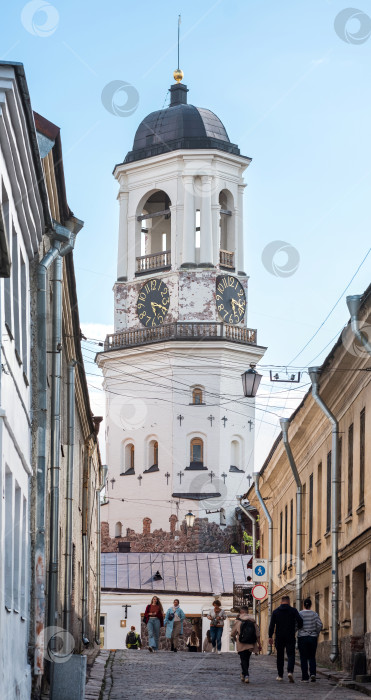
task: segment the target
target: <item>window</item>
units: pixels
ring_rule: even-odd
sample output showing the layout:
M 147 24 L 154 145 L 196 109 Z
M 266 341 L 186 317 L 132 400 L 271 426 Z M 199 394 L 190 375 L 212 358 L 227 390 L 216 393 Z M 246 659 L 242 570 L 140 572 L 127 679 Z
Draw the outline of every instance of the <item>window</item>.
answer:
M 293 552 L 293 499 L 291 499 L 290 504 L 290 564 L 292 564 Z
M 342 438 L 340 435 L 338 443 L 338 522 L 341 522 L 342 516 Z
M 134 444 L 130 443 L 123 446 L 123 468 L 121 474 L 129 473 L 134 473 L 135 463 L 135 451 Z
M 327 485 L 326 502 L 326 533 L 330 532 L 331 526 L 331 460 L 332 458 L 330 450 L 327 455 L 327 480 L 326 487 Z
M 195 405 L 201 405 L 203 402 L 203 393 L 201 388 L 194 388 L 192 394 L 192 403 Z
M 13 537 L 14 531 L 12 527 L 5 527 L 5 534 L 4 571 L 4 598 L 5 606 L 10 613 L 12 608 L 13 578 Z M 5 523 L 13 523 L 13 485 L 12 474 L 6 466 L 5 485 Z
M 21 316 L 22 338 L 22 354 L 23 370 L 27 376 L 28 372 L 28 363 L 27 340 L 27 314 L 28 302 L 27 283 L 26 266 L 21 253 Z
M 232 440 L 231 445 L 231 466 L 237 467 L 239 469 L 241 468 L 240 459 L 240 443 L 236 440 Z
M 162 251 L 166 251 L 167 249 L 167 235 L 166 233 L 162 233 Z
M 318 463 L 317 478 L 317 540 L 320 541 L 322 534 L 322 462 Z
M 282 571 L 282 548 L 283 528 L 283 514 L 281 510 L 280 517 L 280 522 L 279 541 L 279 549 L 280 553 L 279 564 L 279 573 L 283 572 Z
M 26 571 L 28 563 L 27 558 L 27 554 L 28 548 L 26 548 L 27 538 L 27 500 L 23 497 L 22 524 L 22 550 L 21 571 L 20 594 L 20 603 L 21 613 L 25 616 L 26 608 Z
M 344 600 L 343 619 L 346 620 L 350 620 L 351 618 L 350 603 L 350 575 L 345 576 L 345 591 Z
M 306 525 L 307 511 L 307 503 L 306 484 L 303 484 L 302 489 L 302 510 L 301 533 L 301 542 L 302 552 L 304 552 L 306 543 L 305 539 L 307 530 L 306 531 L 307 523 Z
M 115 526 L 115 537 L 122 537 L 122 524 L 121 522 L 117 522 Z
M 154 441 L 153 446 L 153 464 L 154 466 L 158 466 L 158 442 L 156 441 Z
M 364 497 L 365 475 L 365 409 L 364 407 L 360 413 L 360 476 L 359 499 L 359 504 L 360 506 L 364 505 Z
M 195 238 L 195 248 L 198 249 L 200 248 L 200 210 L 196 209 L 196 219 Z
M 192 464 L 194 462 L 203 464 L 203 442 L 201 438 L 193 438 L 191 441 L 190 460 Z
M 319 616 L 320 612 L 320 596 L 319 592 L 315 592 L 315 611 Z
M 329 587 L 324 588 L 324 609 L 323 624 L 324 630 L 328 631 L 329 627 Z
M 20 362 L 21 356 L 20 327 L 19 298 L 19 268 L 18 245 L 17 234 L 13 231 L 12 242 L 12 270 L 13 292 L 13 308 L 14 330 L 15 349 L 16 349 L 19 360 Z
M 352 514 L 353 494 L 353 424 L 350 424 L 348 431 L 348 516 Z
M 21 546 L 21 529 L 22 525 L 21 516 L 21 490 L 16 481 L 15 486 L 14 520 L 14 562 L 13 585 L 13 605 L 15 611 L 19 612 L 19 585 L 20 581 L 21 559 L 22 555 Z
M 309 481 L 309 540 L 308 544 L 310 549 L 312 548 L 313 534 L 313 472 L 310 476 Z
M 287 560 L 288 540 L 288 508 L 286 504 L 285 506 L 285 537 L 284 558 L 284 567 L 285 571 L 287 567 Z

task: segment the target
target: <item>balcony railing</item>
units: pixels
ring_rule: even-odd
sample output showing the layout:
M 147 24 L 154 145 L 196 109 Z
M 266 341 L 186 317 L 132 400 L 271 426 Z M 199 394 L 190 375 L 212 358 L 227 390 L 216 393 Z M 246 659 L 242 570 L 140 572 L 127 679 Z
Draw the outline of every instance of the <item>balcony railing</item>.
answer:
M 214 322 L 178 322 L 176 323 L 170 323 L 151 328 L 139 328 L 115 333 L 107 336 L 104 347 L 105 351 L 138 346 L 147 344 L 163 342 L 170 340 L 218 340 L 222 339 L 246 345 L 256 345 L 257 341 L 257 330 L 235 326 L 229 326 L 222 323 Z
M 137 264 L 137 275 L 144 274 L 148 272 L 158 271 L 164 269 L 171 267 L 171 251 L 169 250 L 158 253 L 141 256 L 136 258 Z
M 221 266 L 230 269 L 235 269 L 234 260 L 234 254 L 233 252 L 220 249 L 219 254 L 219 262 Z

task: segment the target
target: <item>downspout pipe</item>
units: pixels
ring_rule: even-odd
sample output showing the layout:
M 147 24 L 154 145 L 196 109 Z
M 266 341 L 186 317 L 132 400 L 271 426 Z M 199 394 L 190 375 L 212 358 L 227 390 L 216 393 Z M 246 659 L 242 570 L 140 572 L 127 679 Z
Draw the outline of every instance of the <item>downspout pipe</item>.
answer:
M 346 297 L 346 301 L 351 317 L 351 328 L 353 333 L 357 339 L 365 348 L 367 352 L 371 355 L 371 344 L 365 334 L 361 332 L 359 324 L 360 323 L 359 316 L 360 306 L 361 308 L 362 296 L 360 295 L 354 295 Z
M 69 362 L 68 369 L 68 392 L 67 399 L 68 403 L 67 446 L 67 473 L 66 496 L 66 523 L 65 521 L 66 535 L 65 568 L 65 582 L 64 605 L 63 626 L 66 631 L 71 632 L 72 589 L 72 556 L 73 544 L 72 521 L 73 488 L 74 476 L 74 456 L 75 434 L 75 368 L 77 361 L 73 359 Z
M 101 596 L 101 493 L 105 486 L 108 472 L 108 465 L 102 465 L 101 470 L 101 483 L 96 491 L 97 509 L 97 575 L 96 582 L 97 580 L 96 603 L 96 643 L 100 645 L 100 618 Z
M 283 442 L 291 469 L 297 486 L 296 505 L 296 606 L 297 610 L 301 610 L 301 595 L 302 573 L 302 534 L 301 530 L 302 526 L 302 484 L 291 449 L 288 436 L 288 428 L 291 420 L 287 418 L 281 418 L 280 423 L 282 432 Z
M 330 661 L 335 662 L 339 655 L 338 634 L 338 619 L 339 614 L 338 607 L 339 598 L 338 591 L 338 488 L 339 479 L 338 468 L 338 444 L 339 428 L 338 421 L 319 395 L 319 385 L 320 367 L 309 367 L 308 371 L 312 384 L 312 396 L 330 422 L 332 427 L 331 477 L 331 519 L 332 567 L 332 633 Z
M 59 255 L 55 258 L 52 283 L 53 289 L 52 347 L 52 380 L 51 403 L 51 457 L 50 480 L 50 535 L 49 558 L 48 587 L 48 625 L 53 626 L 58 624 L 58 589 L 59 567 L 59 511 L 60 489 L 59 483 L 60 475 L 60 439 L 61 417 L 61 390 L 62 368 L 62 317 L 63 257 L 73 250 L 77 233 L 83 223 L 73 217 L 69 223 L 73 227 L 73 231 L 55 222 L 56 234 L 64 241 L 59 250 Z
M 258 471 L 253 473 L 255 489 L 257 496 L 264 513 L 267 520 L 269 529 L 268 534 L 268 620 L 270 621 L 272 613 L 272 583 L 273 551 L 273 522 L 259 489 L 259 479 L 260 475 Z M 268 645 L 268 654 L 272 654 L 272 646 Z
M 61 241 L 54 241 L 48 252 L 38 264 L 37 275 L 37 379 L 38 413 L 37 458 L 36 490 L 35 555 L 34 585 L 35 623 L 34 675 L 42 675 L 44 671 L 44 631 L 45 627 L 46 551 L 46 540 L 45 536 L 46 522 L 45 516 L 47 461 L 47 444 L 46 440 L 47 430 L 47 278 L 48 270 L 54 261 L 59 256 Z
M 252 538 L 253 542 L 252 544 L 253 558 L 257 557 L 256 556 L 256 520 L 254 516 L 246 509 L 242 503 L 242 496 L 236 498 L 239 502 L 239 505 L 244 514 L 249 518 L 252 523 Z M 256 615 L 256 600 L 257 599 L 253 598 L 253 614 Z

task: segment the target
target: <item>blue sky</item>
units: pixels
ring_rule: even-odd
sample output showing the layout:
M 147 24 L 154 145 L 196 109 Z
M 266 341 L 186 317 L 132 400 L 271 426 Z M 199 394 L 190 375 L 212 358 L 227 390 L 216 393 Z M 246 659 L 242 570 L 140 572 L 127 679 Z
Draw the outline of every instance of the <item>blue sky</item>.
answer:
M 371 37 L 359 43 L 341 40 L 333 27 L 336 15 L 347 7 L 346 0 L 283 1 L 271 0 L 189 0 L 178 6 L 171 2 L 74 1 L 43 3 L 44 14 L 21 13 L 26 3 L 16 1 L 3 6 L 0 33 L 3 60 L 24 62 L 33 108 L 61 127 L 67 192 L 70 208 L 86 223 L 76 243 L 75 261 L 81 323 L 97 335 L 100 325 L 112 324 L 118 219 L 117 186 L 111 172 L 116 162 L 121 162 L 132 145 L 136 128 L 146 114 L 165 105 L 176 62 L 177 14 L 182 12 L 180 61 L 189 91 L 188 102 L 213 110 L 222 120 L 232 141 L 253 160 L 246 173 L 245 208 L 245 270 L 250 276 L 248 326 L 258 329 L 258 343 L 268 346 L 263 365 L 287 365 L 311 338 L 344 290 L 370 247 L 371 103 L 369 84 Z M 348 317 L 344 296 L 320 331 L 294 364 L 306 368 L 317 355 L 316 363 L 323 360 Z M 116 117 L 102 106 L 101 93 L 106 84 L 115 79 L 129 82 L 139 91 L 139 105 L 130 117 Z M 287 277 L 273 275 L 262 263 L 263 248 L 277 239 L 288 243 L 300 253 L 298 271 Z M 260 464 L 277 432 L 277 418 L 264 413 L 264 398 L 258 411 Z M 362 293 L 370 281 L 371 253 L 346 292 Z M 282 394 L 274 400 L 279 416 L 296 403 Z M 371 15 L 371 2 L 357 2 L 357 9 Z M 345 26 L 352 36 L 360 26 L 355 18 Z M 264 397 L 273 389 L 268 380 L 264 380 Z M 278 265 L 286 261 L 283 252 L 274 259 Z M 273 427 L 259 420 L 273 421 Z

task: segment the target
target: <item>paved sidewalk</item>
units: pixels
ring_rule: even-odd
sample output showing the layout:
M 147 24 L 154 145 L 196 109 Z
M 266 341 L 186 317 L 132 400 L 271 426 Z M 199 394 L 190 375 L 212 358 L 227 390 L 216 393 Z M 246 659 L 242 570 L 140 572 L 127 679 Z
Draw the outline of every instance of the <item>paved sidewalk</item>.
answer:
M 99 677 L 101 674 L 102 662 L 106 663 L 102 686 L 99 693 L 99 678 L 92 673 L 87 686 L 86 700 L 171 700 L 206 700 L 210 698 L 214 700 L 237 700 L 248 697 L 249 700 L 269 700 L 290 699 L 294 700 L 312 698 L 319 700 L 360 700 L 360 693 L 349 689 L 338 687 L 321 676 L 316 683 L 300 683 L 300 670 L 296 665 L 295 684 L 290 684 L 285 676 L 283 683 L 276 681 L 275 657 L 261 656 L 252 656 L 250 667 L 250 684 L 243 684 L 240 680 L 240 668 L 237 654 L 221 654 L 223 655 L 161 652 L 150 654 L 147 650 L 135 651 L 125 650 L 105 653 L 99 664 Z

